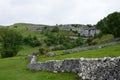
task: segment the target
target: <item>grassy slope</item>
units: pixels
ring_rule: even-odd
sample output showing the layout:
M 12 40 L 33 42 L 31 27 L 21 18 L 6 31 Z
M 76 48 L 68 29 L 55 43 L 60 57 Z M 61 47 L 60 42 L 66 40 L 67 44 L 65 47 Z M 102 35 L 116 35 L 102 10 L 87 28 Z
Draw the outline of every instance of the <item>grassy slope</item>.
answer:
M 34 26 L 49 26 L 47 25 L 38 24 L 26 23 L 16 23 L 12 25 L 9 27 L 13 27 L 16 26 L 20 28 L 22 28 Z
M 120 56 L 120 44 L 118 45 L 116 45 L 103 48 L 94 50 L 83 51 L 71 54 L 64 55 L 52 57 L 45 58 L 41 57 L 39 57 L 39 61 L 53 60 L 59 60 L 67 58 L 78 58 L 82 57 L 89 58 L 96 58 L 109 57 L 115 57 Z
M 28 63 L 25 59 L 25 56 L 17 56 L 15 57 L 3 59 L 0 59 L 0 80 L 78 80 L 78 76 L 76 74 L 72 73 L 59 73 L 57 74 L 49 72 L 42 72 L 44 71 L 36 72 L 32 72 L 28 70 L 27 69 L 26 67 Z M 100 49 L 94 50 L 83 51 L 72 54 L 68 54 L 66 55 L 53 57 L 47 58 L 40 57 L 39 60 L 40 61 L 45 61 L 53 59 L 58 59 L 73 58 L 88 57 L 94 57 L 92 58 L 97 57 L 103 57 L 108 56 L 115 57 L 120 56 L 120 45 L 114 45 L 116 46 L 111 46 Z M 33 51 L 38 49 L 36 49 L 25 46 L 23 50 L 18 53 L 21 54 L 28 54 Z
M 23 23 L 18 23 L 11 25 L 10 28 L 15 30 L 22 34 L 24 36 L 29 36 L 27 35 L 35 36 L 41 39 L 44 39 L 46 37 L 43 35 L 38 31 L 26 30 L 26 27 L 39 26 L 39 27 L 42 26 L 49 26 L 47 25 L 37 24 Z M 14 28 L 14 26 L 17 26 L 17 28 Z
M 24 36 L 30 35 L 33 36 L 38 36 L 39 37 L 40 36 L 40 32 L 38 31 L 34 31 L 26 30 L 22 28 L 11 28 L 17 31 L 23 35 Z
M 42 72 L 44 71 L 36 72 L 32 72 L 26 69 L 28 63 L 25 59 L 26 55 L 38 50 L 37 48 L 33 48 L 28 46 L 23 46 L 23 48 L 18 54 L 18 56 L 12 58 L 0 59 L 0 80 L 78 80 L 78 76 L 76 74 L 72 73 L 61 73 L 57 74 L 49 72 Z M 120 45 L 115 45 L 117 46 L 112 46 L 101 49 L 93 50 L 83 51 L 72 54 L 69 54 L 61 56 L 51 57 L 47 58 L 43 57 L 39 57 L 39 61 L 45 61 L 53 59 L 55 60 L 58 59 L 72 58 L 89 57 L 94 57 L 92 58 L 97 57 L 103 57 L 107 56 L 114 57 L 120 56 Z M 39 36 L 40 33 L 39 32 L 31 31 L 27 31 L 21 28 L 18 28 L 20 29 L 16 29 L 25 36 L 31 34 L 33 37 L 34 35 L 41 38 L 43 37 Z M 56 51 L 57 53 L 61 53 L 63 51 Z M 23 55 L 24 56 L 19 56 L 19 55 Z
M 33 52 L 37 52 L 38 50 L 38 48 L 34 48 L 29 46 L 23 46 L 21 51 L 19 51 L 17 55 L 21 55 L 25 56 L 32 53 Z

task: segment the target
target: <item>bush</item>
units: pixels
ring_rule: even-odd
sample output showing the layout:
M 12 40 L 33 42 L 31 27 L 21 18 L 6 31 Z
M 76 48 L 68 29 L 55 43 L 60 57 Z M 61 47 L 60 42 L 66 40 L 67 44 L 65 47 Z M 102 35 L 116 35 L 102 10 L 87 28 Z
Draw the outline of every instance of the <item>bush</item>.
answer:
M 8 50 L 4 49 L 1 49 L 1 56 L 2 58 L 11 57 L 15 56 L 17 53 L 15 50 L 11 49 L 6 49 Z
M 82 37 L 78 37 L 76 40 L 77 47 L 78 46 L 79 46 L 83 45 L 84 41 Z
M 49 51 L 47 47 L 43 46 L 42 45 L 39 49 L 40 54 L 43 55 L 44 55 Z
M 20 50 L 20 46 L 22 43 L 22 39 L 23 39 L 20 33 L 17 32 L 13 30 L 6 28 L 0 28 L 0 37 L 1 47 L 2 47 L 0 51 L 1 51 L 1 57 L 4 58 L 8 57 L 12 57 L 16 55 L 17 55 L 18 51 Z
M 89 45 L 93 45 L 95 43 L 91 42 L 93 41 L 93 38 L 88 38 L 90 39 L 87 39 L 86 43 Z
M 23 39 L 23 43 L 30 46 L 35 47 L 42 45 L 41 44 L 39 40 L 38 40 L 36 36 L 33 37 L 30 35 L 28 36 Z
M 52 32 L 59 32 L 59 30 L 58 26 L 55 26 L 52 30 Z
M 68 42 L 65 42 L 63 43 L 64 49 L 69 49 L 73 48 L 73 44 Z

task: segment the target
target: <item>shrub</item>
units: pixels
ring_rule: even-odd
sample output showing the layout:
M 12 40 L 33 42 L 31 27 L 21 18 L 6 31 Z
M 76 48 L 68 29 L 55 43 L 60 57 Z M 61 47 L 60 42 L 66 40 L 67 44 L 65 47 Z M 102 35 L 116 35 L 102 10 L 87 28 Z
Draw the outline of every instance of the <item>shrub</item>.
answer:
M 18 51 L 20 50 L 20 46 L 22 43 L 22 38 L 21 34 L 13 30 L 6 28 L 0 28 L 0 41 L 2 45 L 0 46 L 2 47 L 0 51 L 1 51 L 1 57 L 4 58 L 8 57 L 12 57 L 16 55 L 17 55 Z
M 83 45 L 84 41 L 82 37 L 78 37 L 76 40 L 77 47 L 78 46 L 79 46 Z
M 39 49 L 39 51 L 41 55 L 44 55 L 49 51 L 47 47 L 45 46 L 41 46 Z
M 58 26 L 55 26 L 52 30 L 52 32 L 59 32 L 59 30 Z
M 93 45 L 92 40 L 93 42 L 93 38 L 88 38 L 90 39 L 86 39 L 88 40 L 86 41 L 88 45 Z
M 33 37 L 30 35 L 26 37 L 24 37 L 23 42 L 24 44 L 34 47 L 40 46 L 41 44 L 39 40 L 38 40 L 36 36 Z

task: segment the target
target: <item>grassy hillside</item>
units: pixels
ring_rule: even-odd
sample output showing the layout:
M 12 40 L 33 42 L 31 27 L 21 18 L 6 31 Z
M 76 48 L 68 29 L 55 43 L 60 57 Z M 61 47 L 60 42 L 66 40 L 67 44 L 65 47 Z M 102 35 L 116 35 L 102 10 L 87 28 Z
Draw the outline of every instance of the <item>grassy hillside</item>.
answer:
M 45 58 L 41 57 L 39 57 L 39 61 L 53 60 L 59 60 L 67 58 L 79 58 L 83 57 L 88 58 L 96 58 L 109 57 L 115 57 L 120 56 L 120 44 L 118 45 L 116 45 L 103 48 L 99 49 L 84 51 L 78 52 L 70 54 L 63 55 L 52 57 Z M 58 51 L 59 53 L 62 51 Z
M 34 72 L 27 70 L 28 61 L 24 58 L 27 57 L 24 55 L 30 54 L 32 52 L 37 50 L 37 48 L 27 47 L 29 46 L 24 46 L 24 48 L 18 53 L 20 54 L 15 57 L 3 59 L 0 59 L 0 80 L 78 80 L 78 76 L 76 74 L 72 73 L 57 73 L 59 74 L 48 72 L 42 71 L 38 72 Z M 111 46 L 100 49 L 93 50 L 83 51 L 72 54 L 63 55 L 54 57 L 47 57 L 49 58 L 43 57 L 39 57 L 39 61 L 55 60 L 68 58 L 74 58 L 87 57 L 91 58 L 91 57 L 95 58 L 96 57 L 115 57 L 120 56 L 120 45 L 114 45 L 116 46 Z M 19 56 L 19 55 L 23 55 L 24 56 Z M 58 50 L 57 52 L 59 52 Z
M 39 38 L 44 39 L 46 37 L 39 32 L 41 31 L 28 30 L 27 31 L 27 27 L 35 27 L 48 26 L 48 25 L 37 24 L 25 23 L 16 23 L 14 24 L 9 26 L 10 28 L 15 30 L 19 32 L 24 36 L 29 36 L 27 35 L 35 36 Z M 17 26 L 17 27 L 16 28 L 16 26 Z
M 37 52 L 38 50 L 37 46 L 36 48 L 35 48 L 28 46 L 22 46 L 22 50 L 19 51 L 17 55 L 20 56 L 18 55 L 22 56 L 26 56 L 31 53 L 33 52 Z
M 17 56 L 10 58 L 0 59 L 0 80 L 78 80 L 78 76 L 76 74 L 72 73 L 57 73 L 59 74 L 48 72 L 43 71 L 35 72 L 34 72 L 27 70 L 28 61 L 26 60 L 26 56 L 31 53 L 35 51 L 38 51 L 38 47 L 35 47 L 35 48 L 25 45 L 24 44 L 21 50 L 17 55 Z M 120 44 L 112 46 L 111 46 L 99 49 L 93 50 L 83 51 L 71 54 L 63 55 L 52 57 L 48 57 L 40 56 L 38 57 L 38 61 L 42 61 L 55 60 L 61 60 L 67 58 L 79 58 L 83 57 L 88 58 L 94 58 L 98 57 L 96 58 L 107 57 L 115 57 L 120 56 Z M 12 27 L 17 26 L 15 25 L 19 26 L 19 28 L 11 28 L 14 29 L 19 32 L 24 36 L 29 36 L 27 35 L 36 36 L 41 39 L 43 39 L 47 36 L 42 35 L 39 31 L 30 31 L 20 27 L 22 27 L 22 26 L 27 27 L 25 26 L 29 27 L 27 26 L 32 26 L 35 24 L 29 24 L 19 23 L 12 25 Z M 108 37 L 104 37 L 96 40 L 99 42 L 101 42 L 104 40 L 102 39 L 107 40 L 109 38 L 114 37 L 108 35 Z M 66 31 L 61 31 L 61 33 L 63 33 L 71 35 L 74 33 Z M 57 51 L 53 51 L 57 54 L 59 54 L 63 52 L 63 50 L 59 50 Z
M 17 26 L 18 28 L 22 28 L 35 26 L 49 26 L 47 25 L 37 24 L 25 23 L 16 23 L 12 25 L 9 27 L 13 27 Z

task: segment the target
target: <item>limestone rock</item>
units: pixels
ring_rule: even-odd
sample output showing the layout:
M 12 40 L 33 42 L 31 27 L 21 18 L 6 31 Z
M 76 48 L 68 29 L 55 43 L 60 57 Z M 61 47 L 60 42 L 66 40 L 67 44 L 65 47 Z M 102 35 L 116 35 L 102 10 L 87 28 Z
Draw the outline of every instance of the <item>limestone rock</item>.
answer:
M 46 55 L 46 57 L 54 57 L 56 54 L 52 52 L 48 52 Z
M 31 61 L 32 57 L 33 59 L 33 54 L 32 56 L 31 54 L 27 56 L 27 60 L 30 61 Z

